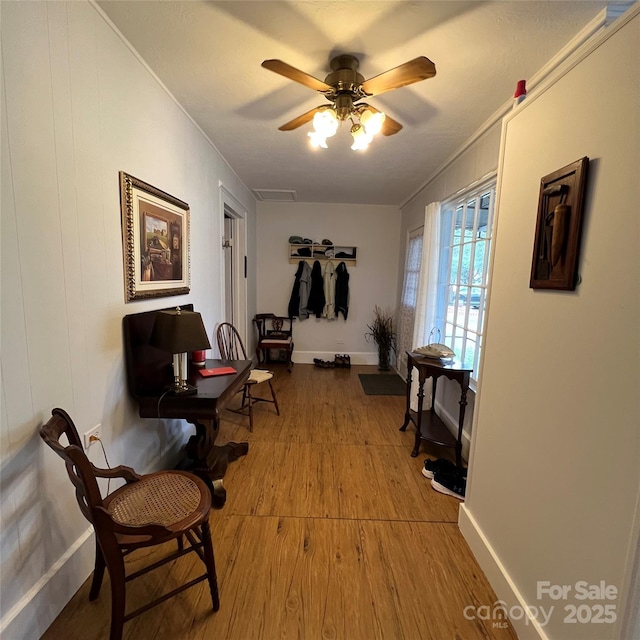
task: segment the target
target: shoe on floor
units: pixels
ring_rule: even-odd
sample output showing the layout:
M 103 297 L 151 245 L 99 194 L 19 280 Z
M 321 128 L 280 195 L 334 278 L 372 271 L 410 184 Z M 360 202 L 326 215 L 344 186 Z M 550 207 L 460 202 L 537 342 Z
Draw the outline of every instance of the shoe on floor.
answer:
M 464 501 L 466 488 L 466 478 L 461 475 L 463 474 L 456 472 L 451 473 L 443 472 L 437 472 L 431 481 L 431 485 L 433 489 L 439 492 L 456 498 Z
M 422 475 L 427 478 L 432 479 L 437 471 L 455 472 L 459 468 L 450 460 L 440 458 L 435 460 L 427 459 L 425 460 L 423 469 L 421 471 Z M 462 469 L 461 471 L 466 478 L 466 469 Z

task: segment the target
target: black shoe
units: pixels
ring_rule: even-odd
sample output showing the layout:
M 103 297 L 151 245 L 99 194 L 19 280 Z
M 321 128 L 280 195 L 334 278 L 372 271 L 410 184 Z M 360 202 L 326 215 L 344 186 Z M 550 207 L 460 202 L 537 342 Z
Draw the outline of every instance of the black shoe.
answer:
M 437 460 L 425 459 L 424 466 L 421 472 L 424 477 L 432 479 L 435 473 L 439 471 L 452 473 L 457 471 L 460 473 L 466 478 L 467 472 L 466 468 L 458 468 L 452 461 L 445 459 L 435 459 Z
M 431 485 L 433 489 L 439 492 L 456 498 L 464 501 L 466 488 L 466 479 L 461 473 L 457 472 L 450 473 L 446 472 L 436 472 L 434 477 L 431 481 Z
M 350 368 L 351 366 L 351 360 L 349 355 L 347 354 L 342 355 L 343 365 L 346 368 Z

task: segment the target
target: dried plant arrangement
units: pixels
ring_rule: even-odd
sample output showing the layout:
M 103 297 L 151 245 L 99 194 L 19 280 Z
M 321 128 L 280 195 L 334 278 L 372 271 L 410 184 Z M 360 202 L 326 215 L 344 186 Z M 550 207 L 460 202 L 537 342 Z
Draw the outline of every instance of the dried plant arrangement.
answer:
M 389 370 L 390 351 L 396 351 L 396 334 L 393 328 L 393 314 L 388 310 L 384 310 L 375 304 L 373 321 L 367 325 L 368 330 L 365 334 L 365 338 L 368 342 L 372 340 L 378 346 L 379 364 L 379 369 L 384 370 Z

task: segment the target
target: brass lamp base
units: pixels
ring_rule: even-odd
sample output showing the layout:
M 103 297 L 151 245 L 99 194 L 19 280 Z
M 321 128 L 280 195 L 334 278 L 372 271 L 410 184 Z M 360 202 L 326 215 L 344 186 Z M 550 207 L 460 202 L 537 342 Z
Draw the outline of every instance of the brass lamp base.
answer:
M 197 388 L 190 384 L 185 381 L 179 381 L 181 382 L 169 384 L 165 388 L 166 390 L 171 392 L 176 395 L 186 396 L 187 395 L 197 395 Z

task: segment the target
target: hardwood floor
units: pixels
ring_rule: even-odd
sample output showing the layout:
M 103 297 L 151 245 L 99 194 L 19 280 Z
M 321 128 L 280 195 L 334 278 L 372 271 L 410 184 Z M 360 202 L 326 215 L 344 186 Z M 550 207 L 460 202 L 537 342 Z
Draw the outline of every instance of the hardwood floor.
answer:
M 404 416 L 404 396 L 364 396 L 357 373 L 376 373 L 376 368 L 323 369 L 308 365 L 295 365 L 291 373 L 276 364 L 274 383 L 282 413 L 277 417 L 271 404 L 258 404 L 254 410 L 254 433 L 248 433 L 247 417 L 225 411 L 219 441 L 249 440 L 249 454 L 230 465 L 224 482 L 229 496 L 224 508 L 210 515 L 221 600 L 220 612 L 212 613 L 208 588 L 204 582 L 125 624 L 124 640 L 286 640 L 393 640 L 461 640 L 517 638 L 512 628 L 494 627 L 492 620 L 466 619 L 465 607 L 491 606 L 498 600 L 470 552 L 456 524 L 459 501 L 435 492 L 420 472 L 425 457 L 451 457 L 452 451 L 423 445 L 419 458 L 410 457 L 415 432 L 398 432 Z M 106 576 L 100 597 L 95 603 L 88 602 L 89 579 L 46 632 L 44 639 L 86 640 L 108 638 L 110 622 L 109 584 Z M 127 611 L 145 603 L 151 597 L 198 574 L 192 554 L 130 583 L 127 595 Z M 128 557 L 128 571 L 159 556 L 156 550 Z

